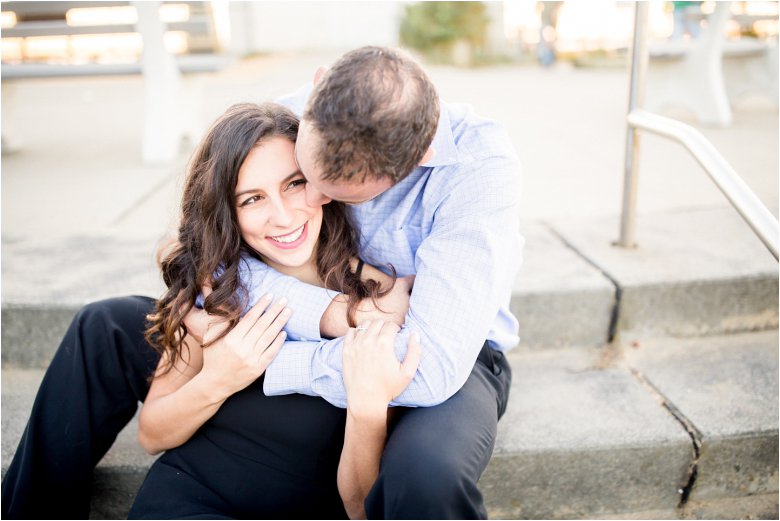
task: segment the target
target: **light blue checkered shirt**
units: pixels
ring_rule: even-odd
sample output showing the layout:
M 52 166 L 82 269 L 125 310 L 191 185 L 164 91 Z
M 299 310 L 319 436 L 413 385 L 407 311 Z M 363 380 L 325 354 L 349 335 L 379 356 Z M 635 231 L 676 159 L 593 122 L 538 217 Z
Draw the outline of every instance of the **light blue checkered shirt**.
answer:
M 523 240 L 518 229 L 518 204 L 522 181 L 520 164 L 505 130 L 499 123 L 477 117 L 469 105 L 441 103 L 441 114 L 433 145 L 437 155 L 401 182 L 370 202 L 351 207 L 361 231 L 361 258 L 380 269 L 391 262 L 399 276 L 416 274 L 407 320 L 396 340 L 396 355 L 403 360 L 412 331 L 421 333 L 422 357 L 416 377 L 392 404 L 408 406 L 433 406 L 446 400 L 466 382 L 486 338 L 494 348 L 506 352 L 518 343 L 518 322 L 509 310 L 513 282 L 522 261 Z M 346 407 L 346 393 L 341 375 L 343 339 L 321 340 L 318 324 L 335 292 L 305 284 L 282 274 L 253 259 L 246 259 L 241 278 L 250 291 L 251 304 L 267 292 L 288 297 L 293 314 L 286 328 L 290 339 L 267 369 L 264 386 L 266 396 L 296 393 L 322 396 L 335 406 Z M 311 83 L 278 101 L 300 116 L 312 87 Z

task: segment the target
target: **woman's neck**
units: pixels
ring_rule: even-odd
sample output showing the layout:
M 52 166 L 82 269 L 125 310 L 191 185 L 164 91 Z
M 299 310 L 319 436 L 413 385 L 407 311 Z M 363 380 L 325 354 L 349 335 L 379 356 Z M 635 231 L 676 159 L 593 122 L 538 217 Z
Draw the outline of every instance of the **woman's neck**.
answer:
M 301 281 L 311 285 L 323 287 L 322 281 L 320 281 L 316 265 L 317 249 L 316 244 L 308 261 L 301 266 L 293 266 L 281 265 L 275 262 L 263 258 L 264 262 L 277 271 L 281 273 L 295 278 Z

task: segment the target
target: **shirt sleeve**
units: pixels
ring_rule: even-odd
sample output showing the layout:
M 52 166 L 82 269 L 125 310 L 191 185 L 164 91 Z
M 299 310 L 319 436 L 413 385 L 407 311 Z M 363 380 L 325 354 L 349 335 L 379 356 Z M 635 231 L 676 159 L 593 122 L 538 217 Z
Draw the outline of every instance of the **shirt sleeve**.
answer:
M 478 166 L 458 166 L 459 172 L 450 173 L 459 180 L 446 190 L 436 208 L 436 216 L 431 230 L 415 253 L 416 277 L 405 324 L 396 339 L 395 350 L 399 361 L 404 359 L 411 333 L 420 332 L 422 356 L 417 373 L 407 388 L 391 405 L 432 406 L 445 401 L 465 383 L 501 306 L 508 304 L 513 282 L 521 263 L 523 240 L 519 233 L 518 211 L 520 164 L 513 157 L 498 157 L 480 162 Z M 264 386 L 266 395 L 297 393 L 321 396 L 337 407 L 346 407 L 346 393 L 341 375 L 343 338 L 328 341 L 300 344 L 291 349 L 283 348 L 267 370 Z
M 283 106 L 292 111 L 299 119 L 302 117 L 308 97 L 313 89 L 313 83 L 307 83 L 294 92 L 275 99 L 274 102 Z
M 333 298 L 341 293 L 304 283 L 293 277 L 282 274 L 255 258 L 244 256 L 240 264 L 240 279 L 249 292 L 248 305 L 253 305 L 269 292 L 273 294 L 275 300 L 282 297 L 286 297 L 293 312 L 284 328 L 291 340 L 321 340 L 320 323 L 323 314 Z

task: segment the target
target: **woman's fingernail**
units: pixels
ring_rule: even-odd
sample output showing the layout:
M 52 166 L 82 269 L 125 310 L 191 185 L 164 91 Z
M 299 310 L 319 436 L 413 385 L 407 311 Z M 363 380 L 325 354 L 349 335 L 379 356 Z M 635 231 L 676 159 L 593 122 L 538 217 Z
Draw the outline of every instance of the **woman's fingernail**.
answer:
M 291 314 L 291 309 L 289 308 L 285 308 L 282 314 L 286 316 Z
M 412 338 L 417 341 L 419 342 L 420 338 L 420 334 L 418 332 L 414 332 L 412 335 Z
M 281 307 L 285 306 L 287 303 L 287 299 L 284 297 L 283 297 L 277 301 L 277 305 L 278 305 Z
M 271 300 L 273 296 L 272 293 L 267 293 L 263 298 L 263 300 L 268 301 L 270 301 Z

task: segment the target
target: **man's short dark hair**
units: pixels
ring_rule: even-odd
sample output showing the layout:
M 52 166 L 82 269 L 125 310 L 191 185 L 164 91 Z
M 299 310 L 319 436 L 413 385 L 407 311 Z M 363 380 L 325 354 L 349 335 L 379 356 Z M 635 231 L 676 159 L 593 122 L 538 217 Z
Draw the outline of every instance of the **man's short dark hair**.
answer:
M 439 100 L 434 87 L 420 65 L 400 51 L 384 47 L 369 46 L 350 51 L 342 57 L 317 82 L 303 117 L 311 123 L 320 142 L 317 157 L 318 164 L 323 170 L 320 179 L 332 181 L 357 181 L 391 179 L 394 185 L 411 173 L 423 157 L 435 136 L 439 115 Z

